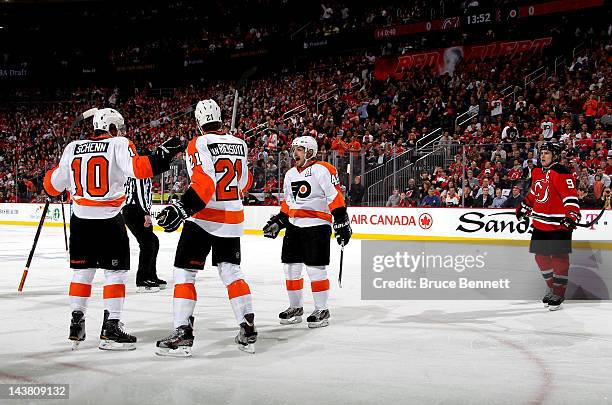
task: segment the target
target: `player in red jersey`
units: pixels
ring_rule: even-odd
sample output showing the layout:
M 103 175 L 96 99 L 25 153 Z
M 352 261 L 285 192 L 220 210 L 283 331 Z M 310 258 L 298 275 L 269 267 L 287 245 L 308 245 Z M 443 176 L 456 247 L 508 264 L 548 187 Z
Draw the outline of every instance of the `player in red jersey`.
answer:
M 529 215 L 533 220 L 533 230 L 529 253 L 535 253 L 535 260 L 550 290 L 545 296 L 542 301 L 551 311 L 559 309 L 564 299 L 568 279 L 569 261 L 569 253 L 571 253 L 571 243 L 572 233 L 581 217 L 574 178 L 570 170 L 558 162 L 560 155 L 560 148 L 557 144 L 550 142 L 544 142 L 540 148 L 540 155 L 541 165 L 532 170 L 532 183 L 529 192 L 523 201 L 517 208 L 516 214 L 519 219 Z

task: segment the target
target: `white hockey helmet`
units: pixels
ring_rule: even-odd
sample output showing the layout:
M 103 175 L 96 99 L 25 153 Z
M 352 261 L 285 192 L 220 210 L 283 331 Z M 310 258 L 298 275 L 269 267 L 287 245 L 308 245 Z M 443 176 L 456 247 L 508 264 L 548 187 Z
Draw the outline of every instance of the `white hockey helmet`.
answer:
M 291 148 L 292 152 L 296 147 L 304 147 L 306 154 L 306 161 L 316 158 L 317 153 L 318 151 L 318 147 L 317 142 L 314 137 L 310 136 L 301 136 L 295 138 L 292 142 Z M 309 158 L 309 151 L 313 151 Z
M 195 111 L 195 118 L 200 129 L 204 124 L 214 123 L 221 123 L 221 110 L 219 106 L 215 101 L 211 99 L 202 100 L 197 103 Z
M 118 135 L 121 136 L 125 135 L 126 130 L 125 121 L 121 114 L 114 109 L 110 108 L 104 108 L 96 111 L 93 118 L 93 124 L 94 130 L 101 130 L 106 132 L 110 132 L 111 126 L 114 125 L 118 131 Z

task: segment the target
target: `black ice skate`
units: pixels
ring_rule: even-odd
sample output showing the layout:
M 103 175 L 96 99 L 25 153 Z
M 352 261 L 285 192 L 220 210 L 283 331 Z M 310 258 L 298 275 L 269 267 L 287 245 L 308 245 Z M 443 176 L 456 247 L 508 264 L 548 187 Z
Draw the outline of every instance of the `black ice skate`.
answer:
M 254 322 L 254 314 L 247 314 L 244 316 L 245 322 L 240 323 L 240 330 L 238 334 L 235 338 L 235 342 L 238 344 L 238 348 L 243 351 L 252 354 L 256 351 L 255 350 L 254 345 L 257 339 L 258 334 L 255 327 Z
M 137 292 L 142 293 L 152 293 L 159 292 L 161 288 L 160 287 L 159 283 L 155 280 L 144 280 L 142 281 L 137 283 Z
M 546 293 L 546 295 L 542 298 L 542 302 L 546 308 L 547 306 L 548 308 L 551 298 L 555 295 L 551 292 L 553 291 L 550 291 Z
M 156 277 L 154 280 L 155 281 L 156 281 L 160 289 L 161 290 L 165 290 L 167 287 L 167 282 L 164 280 L 160 279 Z
M 289 307 L 289 308 L 279 314 L 279 320 L 282 325 L 294 324 L 302 322 L 303 309 L 302 307 L 296 308 Z
M 325 309 L 326 310 L 315 310 L 311 315 L 307 317 L 308 327 L 311 328 L 316 328 L 325 327 L 329 325 L 329 321 L 330 315 L 329 310 Z
M 551 311 L 555 311 L 561 309 L 561 305 L 564 301 L 564 298 L 553 294 L 551 298 L 549 299 L 548 304 L 548 309 Z
M 171 335 L 164 339 L 157 341 L 156 346 L 156 354 L 160 356 L 185 357 L 192 357 L 192 348 L 194 339 L 193 332 L 193 328 L 194 318 L 190 316 L 188 325 L 182 325 L 175 329 L 175 331 Z
M 123 323 L 116 319 L 108 319 L 109 314 L 107 310 L 104 311 L 104 320 L 101 332 L 100 339 L 99 349 L 104 350 L 134 350 L 137 338 L 123 331 Z
M 73 341 L 73 345 L 72 350 L 75 350 L 81 342 L 85 340 L 86 335 L 84 313 L 81 311 L 73 311 L 72 316 L 70 328 L 69 340 Z

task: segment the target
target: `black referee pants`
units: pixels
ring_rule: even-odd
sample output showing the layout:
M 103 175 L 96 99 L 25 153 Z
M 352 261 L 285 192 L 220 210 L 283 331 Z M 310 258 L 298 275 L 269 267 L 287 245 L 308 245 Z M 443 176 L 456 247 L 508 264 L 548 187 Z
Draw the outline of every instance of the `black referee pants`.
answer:
M 140 250 L 139 255 L 139 261 L 136 281 L 137 287 L 142 282 L 146 280 L 157 280 L 156 263 L 159 247 L 159 242 L 158 238 L 153 231 L 153 225 L 146 227 L 144 225 L 145 212 L 137 205 L 130 204 L 123 207 L 122 212 L 126 225 L 138 241 Z

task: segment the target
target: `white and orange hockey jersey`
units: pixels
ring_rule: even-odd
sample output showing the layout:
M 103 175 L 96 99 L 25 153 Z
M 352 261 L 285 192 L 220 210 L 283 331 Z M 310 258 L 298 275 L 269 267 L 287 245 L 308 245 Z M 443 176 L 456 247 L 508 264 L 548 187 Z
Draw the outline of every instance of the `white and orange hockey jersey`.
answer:
M 132 142 L 124 137 L 113 137 L 105 135 L 89 139 L 74 141 L 66 146 L 58 166 L 46 173 L 44 180 L 44 187 L 48 194 L 54 196 L 58 195 L 65 190 L 69 191 L 73 200 L 73 212 L 77 217 L 87 219 L 103 219 L 115 217 L 120 211 L 125 199 L 125 192 L 124 185 L 128 177 L 137 178 L 148 178 L 153 176 L 153 171 L 149 158 L 145 156 L 139 156 Z
M 244 192 L 248 190 L 252 183 L 252 176 L 248 169 L 247 162 L 247 147 L 244 141 L 231 135 L 220 132 L 214 131 L 192 139 L 187 146 L 186 161 L 191 182 L 191 186 L 205 204 L 205 208 L 201 210 L 188 219 L 194 222 L 210 234 L 221 237 L 240 237 L 243 233 L 244 214 L 242 201 Z
M 283 186 L 284 194 L 284 199 L 281 205 L 281 211 L 289 216 L 290 224 L 300 227 L 307 227 L 320 225 L 331 224 L 333 220 L 331 212 L 337 208 L 346 206 L 344 201 L 336 168 L 331 164 L 319 161 L 315 161 L 306 165 L 300 169 L 293 167 L 286 173 Z

